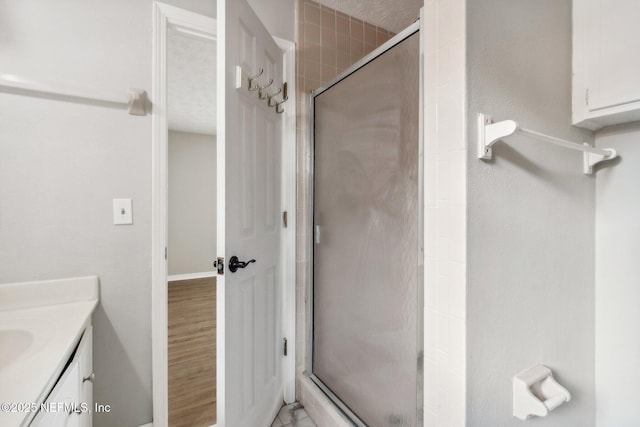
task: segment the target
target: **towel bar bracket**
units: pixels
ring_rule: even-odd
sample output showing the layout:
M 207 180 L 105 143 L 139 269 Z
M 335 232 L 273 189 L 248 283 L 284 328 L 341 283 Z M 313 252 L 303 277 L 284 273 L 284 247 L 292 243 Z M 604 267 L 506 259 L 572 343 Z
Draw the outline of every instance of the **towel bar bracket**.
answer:
M 536 140 L 545 142 L 571 149 L 583 152 L 583 173 L 590 176 L 593 172 L 593 167 L 598 163 L 616 158 L 617 154 L 616 150 L 609 148 L 602 149 L 594 147 L 587 143 L 581 144 L 564 140 L 527 129 L 521 128 L 517 122 L 512 120 L 506 120 L 494 123 L 490 116 L 480 113 L 477 116 L 477 147 L 479 159 L 489 160 L 493 158 L 492 146 L 506 137 L 519 133 Z

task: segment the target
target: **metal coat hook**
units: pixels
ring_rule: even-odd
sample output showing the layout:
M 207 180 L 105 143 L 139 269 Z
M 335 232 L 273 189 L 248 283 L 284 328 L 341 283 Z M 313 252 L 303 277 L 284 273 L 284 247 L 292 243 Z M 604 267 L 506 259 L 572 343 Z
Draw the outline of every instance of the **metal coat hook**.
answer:
M 277 104 L 272 104 L 272 99 L 276 96 L 282 92 L 282 88 L 278 89 L 275 93 L 271 94 L 267 94 L 268 102 L 268 106 L 271 107 L 275 106 Z
M 259 90 L 258 95 L 259 99 L 265 99 L 268 97 L 268 93 L 263 90 L 267 88 L 270 86 L 274 83 L 274 79 L 272 78 L 267 84 L 263 86 L 259 86 Z
M 276 113 L 281 114 L 284 112 L 284 108 L 279 107 L 288 100 L 288 97 L 284 98 L 281 100 L 283 101 L 277 102 L 274 104 Z
M 258 73 L 255 75 L 247 78 L 248 82 L 248 90 L 250 91 L 254 91 L 259 89 L 260 87 L 259 85 L 255 87 L 253 87 L 253 81 L 258 78 L 264 73 L 264 69 L 262 68 L 260 68 Z

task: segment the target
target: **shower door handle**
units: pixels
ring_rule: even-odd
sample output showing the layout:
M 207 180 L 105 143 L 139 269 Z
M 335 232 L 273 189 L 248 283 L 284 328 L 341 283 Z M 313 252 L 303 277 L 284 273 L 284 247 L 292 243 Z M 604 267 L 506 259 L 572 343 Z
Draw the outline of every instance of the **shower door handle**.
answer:
M 245 268 L 248 264 L 257 262 L 254 258 L 246 262 L 239 261 L 238 257 L 233 255 L 230 259 L 229 264 L 229 270 L 233 273 L 237 271 L 237 269 L 241 268 Z

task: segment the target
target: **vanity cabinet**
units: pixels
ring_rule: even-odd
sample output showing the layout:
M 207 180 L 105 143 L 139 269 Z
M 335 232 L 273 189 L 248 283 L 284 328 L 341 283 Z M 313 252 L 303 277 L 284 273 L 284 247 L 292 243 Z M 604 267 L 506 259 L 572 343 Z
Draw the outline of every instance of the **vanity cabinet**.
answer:
M 573 0 L 573 93 L 572 97 L 573 111 L 573 125 L 595 130 L 605 126 L 640 120 L 640 26 L 638 22 L 640 15 L 640 0 Z
M 45 401 L 45 405 L 52 405 L 53 410 L 39 412 L 30 425 L 36 427 L 92 427 L 93 395 L 92 335 L 92 327 L 88 326 L 85 330 L 75 352 L 71 357 L 65 369 Z M 69 411 L 71 407 L 82 408 L 81 404 L 85 404 L 86 411 Z

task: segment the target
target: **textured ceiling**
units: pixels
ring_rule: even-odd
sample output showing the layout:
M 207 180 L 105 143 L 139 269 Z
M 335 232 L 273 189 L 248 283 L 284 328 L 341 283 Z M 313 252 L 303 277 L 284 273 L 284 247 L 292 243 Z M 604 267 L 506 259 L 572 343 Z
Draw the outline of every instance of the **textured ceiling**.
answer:
M 424 0 L 319 0 L 315 0 L 319 3 L 326 6 L 375 25 L 397 33 L 407 27 L 417 19 Z
M 182 33 L 170 29 L 168 39 L 168 114 L 169 128 L 173 130 L 214 135 L 216 131 L 216 42 Z

